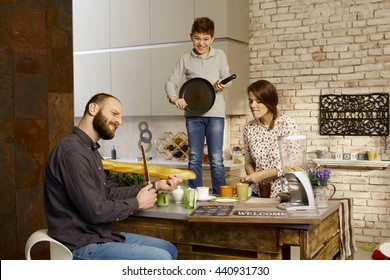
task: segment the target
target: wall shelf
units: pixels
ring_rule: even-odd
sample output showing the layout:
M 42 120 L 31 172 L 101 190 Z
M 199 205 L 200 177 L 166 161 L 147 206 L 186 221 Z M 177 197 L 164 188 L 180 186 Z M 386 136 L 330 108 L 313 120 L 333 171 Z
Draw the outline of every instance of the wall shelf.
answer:
M 380 161 L 358 160 L 345 160 L 325 159 L 313 159 L 314 162 L 319 166 L 323 166 L 344 167 L 364 167 L 374 169 L 383 169 L 387 168 L 390 164 L 390 161 Z

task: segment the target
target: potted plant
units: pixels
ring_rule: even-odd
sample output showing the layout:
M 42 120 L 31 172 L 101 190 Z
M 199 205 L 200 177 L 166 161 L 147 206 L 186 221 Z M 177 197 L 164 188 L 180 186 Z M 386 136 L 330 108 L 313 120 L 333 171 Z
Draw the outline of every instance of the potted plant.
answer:
M 327 186 L 329 182 L 331 176 L 331 172 L 330 170 L 325 168 L 320 167 L 318 168 L 308 169 L 307 172 L 310 180 L 313 187 L 316 186 Z
M 331 175 L 331 171 L 328 169 L 320 167 L 316 168 L 307 170 L 308 175 L 313 188 L 313 191 L 315 203 L 318 208 L 326 208 L 329 206 L 328 202 L 328 198 L 332 198 L 336 191 L 336 187 L 332 184 L 329 184 L 329 182 Z M 333 188 L 332 194 L 328 195 L 329 192 L 328 184 Z

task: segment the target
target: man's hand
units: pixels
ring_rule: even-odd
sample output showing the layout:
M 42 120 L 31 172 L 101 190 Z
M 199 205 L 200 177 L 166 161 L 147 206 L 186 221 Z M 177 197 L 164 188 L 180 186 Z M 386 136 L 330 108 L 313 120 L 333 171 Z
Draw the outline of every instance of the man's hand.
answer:
M 150 185 L 147 185 L 138 192 L 137 197 L 138 202 L 139 206 L 139 209 L 148 209 L 154 207 L 155 203 L 157 200 L 157 196 L 156 191 L 152 186 L 152 184 L 148 184 Z

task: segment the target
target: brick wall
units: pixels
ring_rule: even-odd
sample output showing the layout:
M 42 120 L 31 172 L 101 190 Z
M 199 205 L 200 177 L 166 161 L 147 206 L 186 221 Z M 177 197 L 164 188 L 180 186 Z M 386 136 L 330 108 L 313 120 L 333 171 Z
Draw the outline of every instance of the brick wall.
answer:
M 279 1 L 263 0 L 250 0 L 250 77 L 252 82 L 258 79 L 267 79 L 276 85 L 280 95 L 280 109 L 286 114 L 295 118 L 299 125 L 300 131 L 308 136 L 308 159 L 314 158 L 317 148 L 326 148 L 328 152 L 327 156 L 337 152 L 359 152 L 371 149 L 381 150 L 380 136 L 319 136 L 318 118 L 319 114 L 319 96 L 323 94 L 349 94 L 390 93 L 390 1 L 386 0 L 298 0 L 283 0 Z M 354 199 L 354 211 L 353 220 L 356 242 L 377 242 L 390 241 L 390 169 L 344 168 L 332 168 L 332 181 L 337 187 L 336 197 L 349 197 Z M 230 117 L 231 137 L 231 146 L 242 145 L 242 126 L 247 116 Z

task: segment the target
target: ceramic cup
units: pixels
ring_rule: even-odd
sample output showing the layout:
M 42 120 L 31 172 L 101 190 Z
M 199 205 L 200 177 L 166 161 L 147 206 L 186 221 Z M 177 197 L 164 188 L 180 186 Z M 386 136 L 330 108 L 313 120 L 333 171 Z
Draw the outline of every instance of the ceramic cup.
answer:
M 190 188 L 184 190 L 184 207 L 187 209 L 193 209 L 196 207 L 197 193 L 196 189 Z
M 184 190 L 180 188 L 176 188 L 178 189 L 173 190 L 171 193 L 173 201 L 173 202 L 178 203 L 183 203 L 184 199 Z
M 321 159 L 325 158 L 325 155 L 326 151 L 324 150 L 318 150 L 316 151 L 317 155 L 317 158 Z
M 168 206 L 169 204 L 169 192 L 167 192 L 159 191 L 157 194 L 157 206 L 161 207 Z
M 204 200 L 208 199 L 209 195 L 209 189 L 208 187 L 200 186 L 202 187 L 198 187 L 196 188 L 197 194 L 197 199 L 200 200 Z
M 377 159 L 377 155 L 376 151 L 371 150 L 367 152 L 367 154 L 368 160 L 373 161 Z
M 221 197 L 233 197 L 233 187 L 231 186 L 221 186 L 220 189 L 220 193 Z
M 248 192 L 249 184 L 247 183 L 238 183 L 236 184 L 237 188 L 237 196 L 240 201 L 246 201 L 248 198 Z

